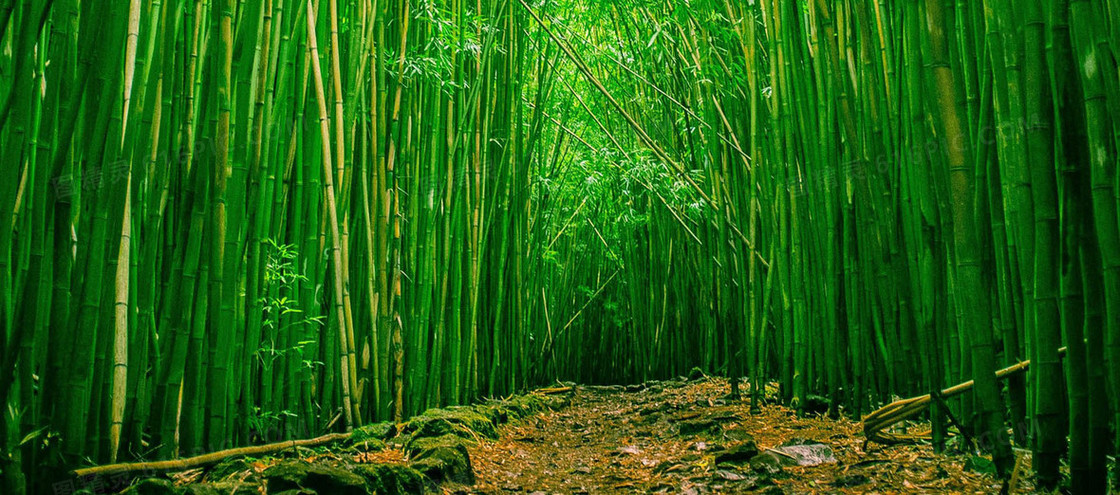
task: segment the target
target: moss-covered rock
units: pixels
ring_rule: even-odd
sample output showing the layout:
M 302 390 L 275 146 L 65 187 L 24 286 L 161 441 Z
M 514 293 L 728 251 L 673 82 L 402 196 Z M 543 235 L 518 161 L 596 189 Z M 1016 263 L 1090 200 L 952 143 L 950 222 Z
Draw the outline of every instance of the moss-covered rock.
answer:
M 421 451 L 442 447 L 450 447 L 457 448 L 461 446 L 465 448 L 478 444 L 474 440 L 461 438 L 453 434 L 447 434 L 439 437 L 415 437 L 410 439 L 403 445 L 403 449 L 406 455 L 411 458 Z
M 224 482 L 220 483 L 201 483 L 188 485 L 183 493 L 186 495 L 255 495 L 260 493 L 259 488 L 259 483 L 245 482 Z
M 704 434 L 709 432 L 718 426 L 714 420 L 700 418 L 702 419 L 695 419 L 682 421 L 678 423 L 678 431 L 681 436 L 691 436 Z
M 169 480 L 157 478 L 143 479 L 120 493 L 123 495 L 178 495 L 184 492 L 182 489 L 176 486 Z
M 731 441 L 754 441 L 754 438 L 749 429 L 742 425 L 734 425 L 724 430 L 723 433 L 724 438 Z
M 517 418 L 511 412 L 505 401 L 491 401 L 486 403 L 475 406 L 474 409 L 476 412 L 490 420 L 493 424 L 498 425 L 504 424 Z
M 223 481 L 232 476 L 252 470 L 252 466 L 250 461 L 243 457 L 229 457 L 208 470 L 207 479 L 211 481 Z
M 468 485 L 474 483 L 474 475 L 467 448 L 466 441 L 450 434 L 434 438 L 429 437 L 416 439 L 406 447 L 406 453 L 411 462 L 413 468 L 438 483 L 448 481 Z
M 497 439 L 497 433 L 494 422 L 487 417 L 468 407 L 453 407 L 444 409 L 432 409 L 410 420 L 402 429 L 402 433 L 410 436 L 410 438 L 435 437 L 452 434 L 461 438 L 471 439 L 480 436 L 491 439 Z
M 492 400 L 471 408 L 476 412 L 490 419 L 495 425 L 499 425 L 528 416 L 535 413 L 556 407 L 554 401 L 545 396 L 534 394 L 527 394 L 506 400 Z
M 354 430 L 347 442 L 349 446 L 362 448 L 366 450 L 382 450 L 385 446 L 385 440 L 395 435 L 397 430 L 395 424 L 391 422 L 381 422 L 360 427 Z
M 715 458 L 716 464 L 723 463 L 740 464 L 748 462 L 761 452 L 754 440 L 746 440 L 731 446 L 725 451 L 719 454 Z
M 354 472 L 367 480 L 368 485 L 372 492 L 381 495 L 412 495 L 425 493 L 424 479 L 422 474 L 409 466 L 386 464 L 378 465 L 360 465 L 355 467 Z
M 749 463 L 752 470 L 757 473 L 764 476 L 777 476 L 783 472 L 782 461 L 778 456 L 770 452 L 766 452 L 752 457 Z
M 517 418 L 524 417 L 544 410 L 549 408 L 547 401 L 544 397 L 534 394 L 527 394 L 512 398 L 507 402 L 511 411 L 515 413 Z
M 300 460 L 288 460 L 279 463 L 265 470 L 262 476 L 266 479 L 269 493 L 274 493 L 290 490 L 310 490 L 322 495 L 366 495 L 370 493 L 364 478 L 353 473 L 349 469 L 318 463 L 312 463 Z

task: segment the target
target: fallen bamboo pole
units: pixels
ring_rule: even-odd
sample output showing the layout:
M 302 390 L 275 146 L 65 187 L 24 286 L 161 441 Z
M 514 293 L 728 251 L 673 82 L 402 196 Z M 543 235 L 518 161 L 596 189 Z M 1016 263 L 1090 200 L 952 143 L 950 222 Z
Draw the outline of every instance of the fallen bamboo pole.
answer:
M 915 434 L 901 434 L 883 433 L 883 429 L 920 414 L 927 408 L 932 399 L 930 393 L 921 396 L 897 400 L 869 414 L 862 419 L 864 433 L 867 440 L 885 444 L 893 444 L 911 442 L 929 438 L 929 434 L 925 433 Z M 997 380 L 1025 371 L 1030 366 L 1030 360 L 1025 360 L 995 372 Z M 963 393 L 971 389 L 974 385 L 974 379 L 945 389 L 941 391 L 942 398 L 946 399 Z M 1063 347 L 1058 350 L 1059 356 L 1064 356 L 1067 347 Z
M 256 446 L 250 446 L 224 450 L 187 458 L 161 461 L 111 464 L 78 469 L 73 471 L 74 475 L 80 478 L 136 472 L 146 472 L 150 473 L 187 470 L 216 463 L 229 457 L 242 455 L 253 456 L 269 454 L 297 447 L 313 447 L 350 438 L 351 433 L 333 433 L 310 439 L 286 441 Z

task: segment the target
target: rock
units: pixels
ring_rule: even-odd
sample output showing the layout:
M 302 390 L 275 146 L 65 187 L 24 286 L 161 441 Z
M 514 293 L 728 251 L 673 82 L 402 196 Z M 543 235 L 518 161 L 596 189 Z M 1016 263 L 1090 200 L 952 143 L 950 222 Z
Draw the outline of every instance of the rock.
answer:
M 637 455 L 641 454 L 641 450 L 636 446 L 630 445 L 632 446 L 626 446 L 618 449 L 617 453 L 620 454 Z
M 379 465 L 360 465 L 355 467 L 355 473 L 365 478 L 372 493 L 380 495 L 408 495 L 425 493 L 424 479 L 421 473 L 407 466 L 391 464 L 381 464 Z
M 705 373 L 698 367 L 693 367 L 689 372 L 687 379 L 689 381 L 695 381 L 700 380 L 706 377 Z
M 750 468 L 757 473 L 768 476 L 773 476 L 783 472 L 782 462 L 777 455 L 770 452 L 766 452 L 755 456 L 750 460 Z
M 734 426 L 736 427 L 729 428 L 723 431 L 724 438 L 730 441 L 755 441 L 753 436 L 744 426 Z
M 421 438 L 410 443 L 406 448 L 406 453 L 411 462 L 413 468 L 437 482 L 449 481 L 468 485 L 474 483 L 474 474 L 465 442 L 451 433 L 437 438 Z
M 725 470 L 717 470 L 716 475 L 718 478 L 730 481 L 741 481 L 745 480 L 749 477 L 743 474 L 731 471 Z
M 177 487 L 169 480 L 156 478 L 143 479 L 120 493 L 123 495 L 177 495 L 183 493 L 183 490 Z
M 681 436 L 690 436 L 697 435 L 708 432 L 717 426 L 715 421 L 708 419 L 695 419 L 678 422 L 678 431 Z
M 867 483 L 871 480 L 865 475 L 857 473 L 842 476 L 831 483 L 832 486 L 839 488 L 847 488 L 862 485 Z
M 801 412 L 804 414 L 826 414 L 831 406 L 831 400 L 822 396 L 814 395 L 807 395 L 803 403 L 799 404 Z
M 784 443 L 780 446 L 774 449 L 785 455 L 779 455 L 783 460 L 783 465 L 812 466 L 829 463 L 834 463 L 838 462 L 834 455 L 832 448 L 824 444 L 812 442 L 800 439 L 793 439 Z
M 741 464 L 748 462 L 753 458 L 759 454 L 759 450 L 756 444 L 753 440 L 748 440 L 731 446 L 724 452 L 715 457 L 715 461 L 717 465 L 721 463 Z
M 295 490 L 306 489 L 322 494 L 353 495 L 365 495 L 369 493 L 365 480 L 360 476 L 351 472 L 350 470 L 321 463 L 312 463 L 301 460 L 285 460 L 266 469 L 263 474 L 266 481 L 269 493 L 275 493 L 287 490 Z
M 448 434 L 452 434 L 462 438 L 471 439 L 478 435 L 491 439 L 497 439 L 497 432 L 493 421 L 476 411 L 466 407 L 451 407 L 444 409 L 433 409 L 413 418 L 402 429 L 402 433 L 410 436 L 409 438 L 438 437 Z

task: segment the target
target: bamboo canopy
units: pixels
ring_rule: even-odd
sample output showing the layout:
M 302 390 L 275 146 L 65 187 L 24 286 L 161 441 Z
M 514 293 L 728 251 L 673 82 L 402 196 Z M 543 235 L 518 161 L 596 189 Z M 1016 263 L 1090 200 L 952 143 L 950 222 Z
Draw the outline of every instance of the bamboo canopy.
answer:
M 0 494 L 46 493 L 54 474 L 101 464 L 172 461 L 232 449 L 311 439 L 556 382 L 619 384 L 687 375 L 693 367 L 730 377 L 737 406 L 756 411 L 774 400 L 803 411 L 810 396 L 828 396 L 831 416 L 862 417 L 892 397 L 914 397 L 867 415 L 868 438 L 903 440 L 887 428 L 928 408 L 932 447 L 944 450 L 950 421 L 965 435 L 997 439 L 985 447 L 1002 477 L 1014 470 L 1013 448 L 1031 448 L 1037 488 L 1058 488 L 1068 464 L 1072 492 L 1105 492 L 1120 442 L 1120 227 L 1120 1 L 596 0 L 358 0 L 162 1 L 0 0 Z

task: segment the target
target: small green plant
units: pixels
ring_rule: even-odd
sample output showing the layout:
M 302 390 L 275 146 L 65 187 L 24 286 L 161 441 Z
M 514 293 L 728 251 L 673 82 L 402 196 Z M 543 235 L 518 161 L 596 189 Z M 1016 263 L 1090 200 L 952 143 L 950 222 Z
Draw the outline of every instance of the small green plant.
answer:
M 271 369 L 276 360 L 283 357 L 293 355 L 300 360 L 302 372 L 311 373 L 315 367 L 323 363 L 304 359 L 305 347 L 314 344 L 315 340 L 299 339 L 294 345 L 280 346 L 283 334 L 294 332 L 295 336 L 309 335 L 308 330 L 322 324 L 324 317 L 304 315 L 297 301 L 298 284 L 308 280 L 297 268 L 298 252 L 293 244 L 279 244 L 270 238 L 265 241 L 269 249 L 264 278 L 265 294 L 259 301 L 264 309 L 263 324 L 265 328 L 265 335 L 256 352 L 257 357 L 265 370 Z
M 262 374 L 271 374 L 276 369 L 284 369 L 277 364 L 287 361 L 296 371 L 301 380 L 313 380 L 317 369 L 324 363 L 313 359 L 317 342 L 314 338 L 323 322 L 324 316 L 310 316 L 304 313 L 298 298 L 300 285 L 309 281 L 298 269 L 298 252 L 294 244 L 281 244 L 271 239 L 266 239 L 267 250 L 262 297 L 258 300 L 263 309 L 262 321 L 263 329 L 261 341 L 254 354 L 260 364 Z M 295 413 L 286 409 L 278 411 L 270 403 L 254 407 L 248 419 L 249 427 L 261 441 L 268 441 L 278 433 L 283 420 L 298 417 Z
M 256 432 L 262 442 L 269 442 L 279 431 L 281 420 L 287 418 L 297 418 L 296 414 L 286 409 L 281 411 L 272 411 L 264 409 L 260 407 L 254 407 L 252 413 L 248 419 L 250 430 Z

